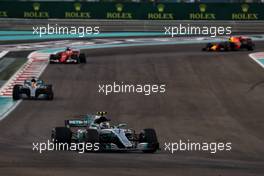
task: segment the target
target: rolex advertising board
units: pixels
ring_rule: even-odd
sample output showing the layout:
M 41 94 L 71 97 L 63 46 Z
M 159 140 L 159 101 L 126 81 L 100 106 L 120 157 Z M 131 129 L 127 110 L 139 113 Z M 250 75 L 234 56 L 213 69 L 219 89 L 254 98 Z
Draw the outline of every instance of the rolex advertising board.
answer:
M 130 20 L 264 20 L 264 4 L 247 3 L 155 3 L 157 4 L 149 3 L 118 3 L 110 2 L 106 3 L 100 2 L 37 2 L 20 2 L 22 1 L 15 2 L 1 1 L 0 4 L 0 18 L 18 18 L 41 19 L 45 18 L 70 19 L 89 19 Z

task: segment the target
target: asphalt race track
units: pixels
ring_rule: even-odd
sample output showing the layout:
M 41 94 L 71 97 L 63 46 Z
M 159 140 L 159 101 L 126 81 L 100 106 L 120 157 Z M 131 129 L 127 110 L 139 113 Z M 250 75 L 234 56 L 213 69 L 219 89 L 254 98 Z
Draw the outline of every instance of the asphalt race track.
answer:
M 149 175 L 210 176 L 240 176 L 257 175 L 262 176 L 264 172 L 264 83 L 264 71 L 261 67 L 248 57 L 249 51 L 237 52 L 221 52 L 215 53 L 201 52 L 202 45 L 165 45 L 161 46 L 135 47 L 86 50 L 88 63 L 84 65 L 49 65 L 41 77 L 54 85 L 55 101 L 24 101 L 7 117 L 0 124 L 0 176 L 19 175 L 23 176 L 48 175 L 64 176 L 69 175 L 138 175 L 145 176 Z M 126 122 L 129 127 L 139 130 L 148 127 L 155 128 L 158 134 L 162 150 L 155 154 L 129 153 L 91 153 L 79 154 L 75 152 L 62 151 L 38 153 L 32 150 L 32 142 L 39 142 L 49 140 L 52 127 L 63 125 L 63 120 L 70 118 L 74 115 L 97 112 L 95 111 L 107 111 L 112 119 L 113 123 L 119 123 Z M 147 96 L 136 94 L 118 94 L 104 95 L 98 93 L 98 84 L 115 82 L 113 81 L 121 81 L 132 84 L 167 84 L 166 93 Z M 232 142 L 232 150 L 219 152 L 212 154 L 208 152 L 176 152 L 172 154 L 164 150 L 164 142 L 177 142 L 181 139 L 186 140 L 214 142 L 221 141 Z M 264 50 L 264 42 L 257 44 L 257 51 Z

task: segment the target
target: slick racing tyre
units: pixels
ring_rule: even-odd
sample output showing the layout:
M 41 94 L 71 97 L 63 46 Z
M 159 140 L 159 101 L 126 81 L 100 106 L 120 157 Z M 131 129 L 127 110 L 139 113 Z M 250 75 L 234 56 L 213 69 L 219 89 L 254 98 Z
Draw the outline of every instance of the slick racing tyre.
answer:
M 230 48 L 230 43 L 229 42 L 225 42 L 224 41 L 223 46 L 224 51 L 230 51 L 231 47 Z
M 249 51 L 253 51 L 254 49 L 254 44 L 250 43 L 247 45 L 247 50 Z
M 65 143 L 69 144 L 71 143 L 72 133 L 70 129 L 66 127 L 56 127 L 52 132 L 52 133 L 51 137 L 54 143 Z
M 238 49 L 236 44 L 232 42 L 229 42 L 231 52 L 232 51 L 237 51 Z
M 212 43 L 208 43 L 207 45 L 206 43 L 206 47 L 202 48 L 202 51 L 210 51 L 211 46 L 212 48 Z
M 93 143 L 91 144 L 98 143 L 99 143 L 99 135 L 97 130 L 95 129 L 87 129 L 87 133 L 86 142 Z
M 102 147 L 99 143 L 99 134 L 97 130 L 95 129 L 87 129 L 87 133 L 85 142 L 87 143 L 91 143 L 88 145 L 92 144 L 93 145 L 93 150 L 87 150 L 87 152 L 90 151 L 94 152 L 98 151 L 102 151 Z M 95 146 L 96 145 L 100 148 L 96 149 L 94 148 Z
M 254 49 L 254 47 L 252 46 L 248 46 L 247 49 L 249 51 L 253 51 Z
M 49 59 L 49 63 L 52 64 L 54 64 L 53 60 L 56 60 L 57 59 L 56 55 L 52 54 L 51 54 Z
M 80 63 L 86 63 L 86 57 L 84 53 L 82 53 L 79 55 L 79 59 Z
M 20 85 L 15 85 L 13 89 L 13 90 L 12 97 L 13 95 L 13 100 L 19 100 L 20 98 Z
M 159 148 L 159 145 L 155 130 L 150 128 L 148 129 L 144 129 L 142 133 L 140 133 L 140 142 L 143 142 L 148 143 L 148 148 L 145 150 L 141 150 L 145 153 L 152 153 L 156 152 Z
M 52 89 L 52 85 L 48 85 L 47 88 L 47 100 L 53 100 L 54 96 L 53 90 Z

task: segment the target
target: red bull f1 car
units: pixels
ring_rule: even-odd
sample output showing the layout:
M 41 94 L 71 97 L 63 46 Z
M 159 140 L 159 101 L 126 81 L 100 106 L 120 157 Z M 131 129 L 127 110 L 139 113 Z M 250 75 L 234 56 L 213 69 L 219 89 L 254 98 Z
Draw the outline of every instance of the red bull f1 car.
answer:
M 52 131 L 51 137 L 53 142 L 59 144 L 73 144 L 84 143 L 95 144 L 99 146 L 97 151 L 101 152 L 106 151 L 141 151 L 147 153 L 152 153 L 156 152 L 159 148 L 159 143 L 156 134 L 155 130 L 150 128 L 144 129 L 139 133 L 136 133 L 135 130 L 126 128 L 126 124 L 120 124 L 116 126 L 113 126 L 109 124 L 110 119 L 105 116 L 106 112 L 100 112 L 95 115 L 84 115 L 77 118 L 69 120 L 65 120 L 65 126 L 61 127 L 55 127 Z
M 227 42 L 213 43 L 208 43 L 205 48 L 201 49 L 204 51 L 236 51 L 245 49 L 246 50 L 250 51 L 254 50 L 255 46 L 251 38 L 243 37 L 239 36 L 241 37 L 230 37 Z
M 68 47 L 67 47 L 65 51 L 62 51 L 55 54 L 51 54 L 49 58 L 49 59 L 50 64 L 59 63 L 74 63 L 72 64 L 86 63 L 86 58 L 85 54 L 80 52 L 80 50 L 74 50 Z

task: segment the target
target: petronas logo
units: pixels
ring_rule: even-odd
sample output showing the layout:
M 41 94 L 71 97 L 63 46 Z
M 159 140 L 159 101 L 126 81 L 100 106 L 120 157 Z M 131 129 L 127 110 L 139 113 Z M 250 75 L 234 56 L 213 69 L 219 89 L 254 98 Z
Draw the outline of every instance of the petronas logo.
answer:
M 116 5 L 116 9 L 118 12 L 122 12 L 123 10 L 123 4 L 119 4 L 121 3 L 117 4 Z
M 81 9 L 81 4 L 80 3 L 76 3 L 75 2 L 74 7 L 76 11 L 80 11 Z
M 40 4 L 39 3 L 35 3 L 33 4 L 33 8 L 35 11 L 39 11 L 40 9 Z
M 247 4 L 242 4 L 241 6 L 242 12 L 247 13 L 249 9 L 249 5 Z
M 206 4 L 200 4 L 199 7 L 200 12 L 205 12 L 207 7 Z
M 165 5 L 161 4 L 158 4 L 157 6 L 158 12 L 163 13 L 165 8 Z

